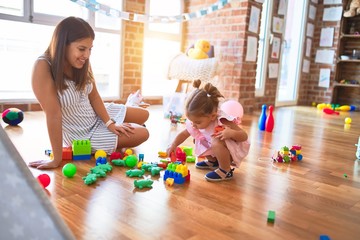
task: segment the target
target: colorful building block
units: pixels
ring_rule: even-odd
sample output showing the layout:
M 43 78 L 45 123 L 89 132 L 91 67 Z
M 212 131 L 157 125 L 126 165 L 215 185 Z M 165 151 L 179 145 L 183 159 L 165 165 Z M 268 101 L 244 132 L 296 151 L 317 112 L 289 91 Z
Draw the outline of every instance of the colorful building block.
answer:
M 91 158 L 91 145 L 90 140 L 74 140 L 72 144 L 73 158 L 73 160 L 90 160 Z
M 275 221 L 275 211 L 269 210 L 268 212 L 268 216 L 267 221 L 270 223 L 274 223 Z

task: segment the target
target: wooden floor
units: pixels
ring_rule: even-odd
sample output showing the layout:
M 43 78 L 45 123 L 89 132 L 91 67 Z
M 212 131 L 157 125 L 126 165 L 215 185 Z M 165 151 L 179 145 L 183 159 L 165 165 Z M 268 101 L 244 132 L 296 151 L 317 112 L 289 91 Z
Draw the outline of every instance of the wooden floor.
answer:
M 311 107 L 284 107 L 275 109 L 275 127 L 272 133 L 258 131 L 259 113 L 243 117 L 243 126 L 248 132 L 252 145 L 248 156 L 234 174 L 234 179 L 226 182 L 212 183 L 205 181 L 204 174 L 208 171 L 196 169 L 193 164 L 188 164 L 191 174 L 191 181 L 186 184 L 167 187 L 162 180 L 163 171 L 159 177 L 151 177 L 155 181 L 152 189 L 138 190 L 133 187 L 134 179 L 126 176 L 124 167 L 115 167 L 107 177 L 90 186 L 85 185 L 81 179 L 94 165 L 94 161 L 75 161 L 78 171 L 73 179 L 67 179 L 62 175 L 61 168 L 45 172 L 50 175 L 52 181 L 47 190 L 51 200 L 77 239 L 240 239 L 318 239 L 323 233 L 333 239 L 360 239 L 360 161 L 355 159 L 356 144 L 360 135 L 360 112 L 346 112 L 339 115 L 327 115 Z M 43 151 L 50 148 L 43 112 L 27 112 L 20 127 L 6 127 L 2 124 L 6 131 L 26 162 L 46 157 Z M 151 115 L 147 125 L 151 135 L 148 141 L 136 149 L 137 153 L 145 153 L 145 162 L 158 161 L 157 152 L 164 149 L 183 126 L 171 127 L 169 120 L 163 118 L 162 107 L 150 106 Z M 303 161 L 290 163 L 272 163 L 269 157 L 283 146 L 290 146 L 295 144 L 302 145 Z M 276 211 L 275 224 L 267 223 L 268 210 Z M 353 122 L 350 127 L 344 127 L 344 117 L 351 117 Z M 35 177 L 43 171 L 31 169 Z M 190 138 L 184 145 L 191 146 Z

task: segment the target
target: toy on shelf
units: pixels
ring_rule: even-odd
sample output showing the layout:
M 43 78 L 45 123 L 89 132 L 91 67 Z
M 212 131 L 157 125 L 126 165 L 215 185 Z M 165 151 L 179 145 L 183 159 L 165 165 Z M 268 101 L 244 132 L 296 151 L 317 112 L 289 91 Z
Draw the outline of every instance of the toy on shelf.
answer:
M 196 41 L 193 48 L 189 48 L 187 52 L 187 54 L 190 58 L 195 59 L 205 59 L 209 58 L 209 55 L 207 53 L 210 51 L 211 45 L 208 41 L 201 39 L 200 39 Z
M 343 14 L 344 17 L 353 17 L 360 14 L 360 1 L 358 0 L 350 0 L 351 2 L 350 1 L 349 9 L 346 9 Z
M 135 187 L 140 189 L 147 188 L 152 188 L 153 180 L 149 179 L 141 179 L 139 180 L 134 180 L 134 185 Z
M 282 147 L 273 157 L 272 156 L 273 161 L 280 162 L 284 162 L 288 163 L 292 161 L 301 161 L 303 157 L 301 153 L 301 148 L 303 148 L 299 145 L 293 145 L 290 150 L 287 146 Z
M 73 158 L 73 160 L 90 160 L 91 158 L 91 145 L 90 140 L 74 140 L 72 144 Z

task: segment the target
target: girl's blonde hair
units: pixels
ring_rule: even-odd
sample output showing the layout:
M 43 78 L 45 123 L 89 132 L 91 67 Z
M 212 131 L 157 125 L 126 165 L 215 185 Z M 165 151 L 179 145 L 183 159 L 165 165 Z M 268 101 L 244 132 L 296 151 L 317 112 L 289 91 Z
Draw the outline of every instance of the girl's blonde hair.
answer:
M 206 83 L 204 87 L 200 89 L 201 81 L 196 79 L 193 83 L 193 86 L 195 89 L 189 97 L 188 97 L 185 108 L 187 115 L 200 116 L 212 114 L 215 111 L 217 111 L 219 104 L 219 99 L 224 97 L 217 88 L 210 83 Z

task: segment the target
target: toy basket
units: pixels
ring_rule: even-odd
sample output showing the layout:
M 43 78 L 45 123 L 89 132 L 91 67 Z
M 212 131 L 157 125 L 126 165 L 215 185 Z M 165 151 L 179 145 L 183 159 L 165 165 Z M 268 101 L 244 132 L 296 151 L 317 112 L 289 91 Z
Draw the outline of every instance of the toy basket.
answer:
M 211 58 L 198 60 L 190 58 L 183 53 L 180 53 L 173 58 L 170 62 L 168 72 L 168 79 L 173 79 L 184 80 L 188 81 L 201 80 L 202 82 L 206 82 L 210 81 L 213 77 L 217 75 L 218 65 L 216 58 Z

